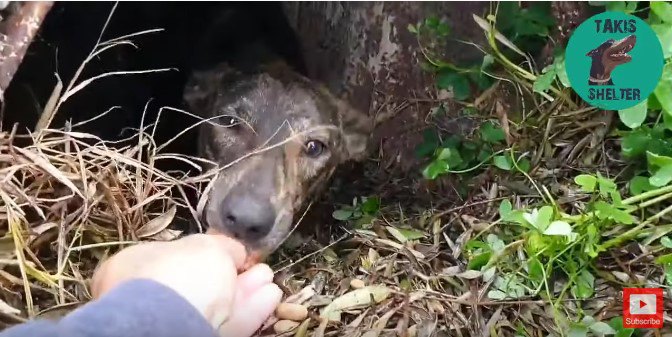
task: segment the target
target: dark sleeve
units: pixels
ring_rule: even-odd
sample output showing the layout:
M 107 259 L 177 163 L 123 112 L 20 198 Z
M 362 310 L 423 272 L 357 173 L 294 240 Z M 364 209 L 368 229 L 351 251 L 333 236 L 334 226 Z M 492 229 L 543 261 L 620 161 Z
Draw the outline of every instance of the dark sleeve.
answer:
M 188 302 L 171 289 L 153 281 L 147 280 L 133 280 L 121 285 L 98 300 L 89 303 L 67 315 L 59 321 L 37 320 L 10 328 L 0 333 L 0 337 L 40 337 L 44 336 L 91 337 L 147 337 L 151 336 L 174 337 L 196 336 L 201 337 L 217 337 L 215 331 L 200 313 Z

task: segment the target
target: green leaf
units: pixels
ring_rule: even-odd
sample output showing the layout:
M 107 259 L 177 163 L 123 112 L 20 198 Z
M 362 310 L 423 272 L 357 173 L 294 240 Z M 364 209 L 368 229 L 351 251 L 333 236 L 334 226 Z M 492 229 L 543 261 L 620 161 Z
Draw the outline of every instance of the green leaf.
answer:
M 472 258 L 469 262 L 467 266 L 468 270 L 479 270 L 488 263 L 492 254 L 491 252 L 486 252 L 477 255 Z
M 489 235 L 485 238 L 488 244 L 492 251 L 496 253 L 500 253 L 504 250 L 506 245 L 503 240 L 500 239 L 497 235 L 493 234 L 487 234 Z
M 528 275 L 533 282 L 539 283 L 544 281 L 544 267 L 537 257 L 533 256 L 528 260 Z
M 540 231 L 544 232 L 550 223 L 553 213 L 553 209 L 549 206 L 544 206 L 539 209 L 533 209 L 532 212 L 523 214 L 523 218 Z
M 593 295 L 594 291 L 594 283 L 595 279 L 593 275 L 589 271 L 584 269 L 581 273 L 577 276 L 575 284 L 572 288 L 572 292 L 574 296 L 578 299 L 584 299 L 589 298 Z
M 668 3 L 664 1 L 650 1 L 650 8 L 662 21 L 672 23 L 672 4 Z
M 380 199 L 376 197 L 369 197 L 363 202 L 361 206 L 361 210 L 365 213 L 369 214 L 373 214 L 377 213 L 380 207 Z
M 665 267 L 665 272 L 666 280 L 668 285 L 672 286 L 672 264 L 667 264 Z
M 644 192 L 649 191 L 655 189 L 655 187 L 650 184 L 648 178 L 641 176 L 635 176 L 630 180 L 629 184 L 629 188 L 631 195 L 638 195 Z
M 444 148 L 439 151 L 437 159 L 443 161 L 447 163 L 449 167 L 454 168 L 458 166 L 463 163 L 463 159 L 462 159 L 458 150 L 452 146 L 448 148 Z
M 649 183 L 653 186 L 657 187 L 661 187 L 667 185 L 672 179 L 672 164 L 664 166 L 657 170 L 653 176 L 649 178 Z
M 419 231 L 411 229 L 398 228 L 397 230 L 408 240 L 418 240 L 426 237 L 426 233 Z
M 597 216 L 601 219 L 612 219 L 622 224 L 634 224 L 634 217 L 626 212 L 622 211 L 611 205 L 603 201 L 597 201 L 594 206 L 595 210 L 598 212 Z
M 661 155 L 648 151 L 647 152 L 647 161 L 650 167 L 653 168 L 663 168 L 661 167 L 672 165 L 672 157 Z
M 607 2 L 606 3 L 606 9 L 610 11 L 618 11 L 623 12 L 627 14 L 629 14 L 635 11 L 637 7 L 637 1 L 609 1 Z
M 612 192 L 617 191 L 617 187 L 614 181 L 611 179 L 606 178 L 602 176 L 598 171 L 597 174 L 597 181 L 600 193 L 601 194 L 606 197 L 607 196 L 612 193 Z
M 424 25 L 430 28 L 436 28 L 439 24 L 440 22 L 438 17 L 436 16 L 431 16 L 427 18 L 426 17 Z
M 615 317 L 610 320 L 609 324 L 616 332 L 616 333 L 615 337 L 631 337 L 634 332 L 634 329 L 627 329 L 623 327 L 623 318 L 621 317 Z
M 647 116 L 647 100 L 645 100 L 632 107 L 623 110 L 619 110 L 618 112 L 620 119 L 623 123 L 623 124 L 632 129 L 639 127 L 645 120 Z
M 426 179 L 433 180 L 437 178 L 440 175 L 447 173 L 450 169 L 448 165 L 445 161 L 435 160 L 428 165 L 423 171 L 423 175 Z
M 458 73 L 451 69 L 445 68 L 440 71 L 437 77 L 437 87 L 441 89 L 452 89 L 455 100 L 464 100 L 468 98 L 471 94 L 471 90 L 469 82 L 467 78 L 463 74 Z
M 621 144 L 621 149 L 625 158 L 633 158 L 645 154 L 647 150 L 648 146 L 651 141 L 651 136 L 647 131 L 642 129 L 638 129 L 627 133 L 623 136 Z
M 582 325 L 576 324 L 572 324 L 572 325 L 569 330 L 567 336 L 570 337 L 587 337 L 588 335 L 588 328 Z
M 552 66 L 544 73 L 540 75 L 536 79 L 533 84 L 533 91 L 535 92 L 542 93 L 550 89 L 556 76 L 556 70 L 554 66 Z
M 660 239 L 660 241 L 661 245 L 667 248 L 668 248 L 672 249 L 672 239 L 668 236 L 666 236 Z
M 605 322 L 596 322 L 589 326 L 590 330 L 599 335 L 609 335 L 616 334 L 616 330 L 615 330 Z
M 543 234 L 547 235 L 556 236 L 569 236 L 572 232 L 572 228 L 570 224 L 564 221 L 558 221 L 553 221 L 543 233 Z
M 529 172 L 531 168 L 531 164 L 530 160 L 526 158 L 523 158 L 519 160 L 517 164 L 518 168 L 523 172 L 527 173 Z
M 586 192 L 591 192 L 595 191 L 595 188 L 597 184 L 597 179 L 596 177 L 592 175 L 583 174 L 581 175 L 576 176 L 574 180 L 577 185 L 581 186 L 581 189 Z
M 658 84 L 654 90 L 654 94 L 661 105 L 663 110 L 668 114 L 672 115 L 672 95 L 670 94 L 672 91 L 672 64 L 667 64 L 663 70 L 663 74 Z M 667 42 L 672 44 L 672 35 Z M 672 49 L 671 47 L 667 49 Z
M 493 123 L 487 120 L 480 128 L 481 139 L 489 143 L 498 143 L 505 140 L 506 136 L 504 132 L 501 128 L 495 127 Z
M 669 58 L 672 54 L 672 23 L 667 23 L 659 24 L 655 24 L 649 25 L 656 34 L 661 44 L 664 58 Z
M 499 214 L 501 219 L 503 220 L 507 220 L 508 216 L 512 213 L 513 207 L 511 203 L 508 199 L 504 199 L 500 204 L 499 209 Z
M 441 22 L 436 28 L 437 34 L 442 37 L 449 35 L 450 31 L 450 27 L 445 22 Z
M 336 210 L 332 213 L 332 217 L 337 220 L 342 221 L 346 221 L 352 218 L 353 214 L 353 210 L 348 210 L 342 209 L 340 210 Z
M 507 156 L 495 156 L 493 159 L 493 164 L 497 167 L 501 169 L 506 171 L 510 171 L 512 169 L 513 165 L 509 157 Z
M 433 130 L 429 129 L 424 131 L 423 132 L 423 142 L 415 149 L 415 153 L 418 158 L 422 158 L 427 157 L 433 154 L 439 145 L 439 139 L 437 133 Z
M 417 29 L 413 24 L 409 24 L 407 27 L 407 30 L 412 33 L 415 34 L 419 33 L 418 32 Z

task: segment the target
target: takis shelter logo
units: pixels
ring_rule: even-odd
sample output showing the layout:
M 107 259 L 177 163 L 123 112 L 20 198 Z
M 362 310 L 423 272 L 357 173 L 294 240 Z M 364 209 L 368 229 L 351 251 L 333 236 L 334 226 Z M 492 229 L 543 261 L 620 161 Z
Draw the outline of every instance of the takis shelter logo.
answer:
M 619 12 L 609 11 L 594 16 L 586 20 L 574 31 L 568 43 L 565 56 L 567 74 L 572 87 L 582 99 L 592 106 L 607 110 L 621 110 L 633 107 L 648 98 L 660 80 L 664 64 L 664 58 L 661 44 L 654 31 L 642 20 L 635 16 Z

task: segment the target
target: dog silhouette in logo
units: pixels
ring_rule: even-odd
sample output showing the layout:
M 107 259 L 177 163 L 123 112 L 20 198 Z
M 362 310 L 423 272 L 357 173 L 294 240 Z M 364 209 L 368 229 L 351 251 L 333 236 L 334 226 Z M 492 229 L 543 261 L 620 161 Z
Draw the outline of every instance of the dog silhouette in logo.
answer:
M 618 40 L 609 39 L 594 49 L 588 52 L 586 56 L 591 57 L 592 61 L 588 84 L 592 86 L 607 85 L 614 85 L 611 76 L 612 71 L 618 66 L 630 62 L 633 56 L 626 54 L 633 49 L 636 43 L 636 35 L 630 35 L 622 39 Z

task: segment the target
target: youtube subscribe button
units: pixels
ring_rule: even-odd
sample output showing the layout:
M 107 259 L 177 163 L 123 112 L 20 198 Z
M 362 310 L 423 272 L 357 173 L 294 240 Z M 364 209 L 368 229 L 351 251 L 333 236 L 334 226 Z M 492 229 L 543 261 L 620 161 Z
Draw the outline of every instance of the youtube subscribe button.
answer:
M 658 329 L 663 327 L 663 292 L 662 288 L 623 288 L 623 328 L 653 328 Z

